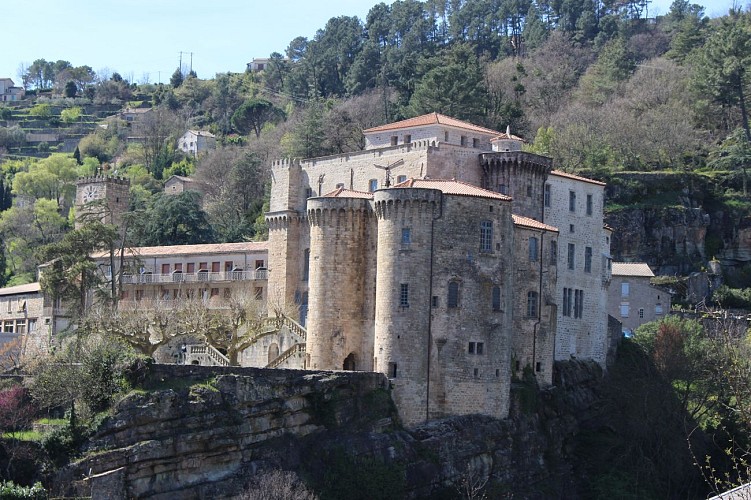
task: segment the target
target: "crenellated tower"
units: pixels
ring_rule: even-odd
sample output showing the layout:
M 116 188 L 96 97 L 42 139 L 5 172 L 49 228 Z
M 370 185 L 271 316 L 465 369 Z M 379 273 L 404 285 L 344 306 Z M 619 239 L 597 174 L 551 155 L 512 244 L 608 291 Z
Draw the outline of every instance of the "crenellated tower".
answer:
M 311 291 L 308 320 L 307 366 L 313 369 L 373 370 L 373 323 L 375 296 L 376 227 L 370 200 L 369 196 L 360 198 L 317 197 L 308 200 L 308 219 L 310 227 L 310 272 L 309 287 Z
M 75 201 L 76 213 L 76 229 L 88 220 L 97 220 L 106 224 L 112 224 L 124 230 L 123 223 L 123 215 L 129 210 L 129 198 L 130 180 L 125 178 L 104 176 L 81 177 L 76 183 L 76 197 Z

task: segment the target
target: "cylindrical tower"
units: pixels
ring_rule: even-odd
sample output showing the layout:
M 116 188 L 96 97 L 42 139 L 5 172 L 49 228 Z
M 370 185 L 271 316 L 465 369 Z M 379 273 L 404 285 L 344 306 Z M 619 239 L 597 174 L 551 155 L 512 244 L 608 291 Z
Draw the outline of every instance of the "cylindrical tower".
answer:
M 433 234 L 433 220 L 441 214 L 442 192 L 430 189 L 404 188 L 377 191 L 374 195 L 375 209 L 378 225 L 374 370 L 387 375 L 393 384 L 395 400 L 405 423 L 417 423 L 426 419 L 430 363 L 430 329 Z
M 310 225 L 310 277 L 309 282 L 310 298 L 307 325 L 307 337 L 308 369 L 325 369 L 372 370 L 373 349 L 372 344 L 372 304 L 369 311 L 367 305 L 372 303 L 373 286 L 367 282 L 372 273 L 367 272 L 374 247 L 372 227 L 374 223 L 370 199 L 360 198 L 333 198 L 322 197 L 308 199 L 308 217 Z

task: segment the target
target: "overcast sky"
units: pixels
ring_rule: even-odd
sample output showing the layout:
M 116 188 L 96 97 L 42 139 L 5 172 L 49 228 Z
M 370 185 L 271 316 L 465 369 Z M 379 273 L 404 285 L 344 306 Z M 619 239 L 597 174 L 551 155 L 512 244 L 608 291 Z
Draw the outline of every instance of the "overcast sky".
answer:
M 191 64 L 200 78 L 212 78 L 216 73 L 244 71 L 247 62 L 256 57 L 266 57 L 274 51 L 283 53 L 290 41 L 297 36 L 312 38 L 317 30 L 324 27 L 328 19 L 342 15 L 357 16 L 363 21 L 376 0 L 290 0 L 277 2 L 252 0 L 215 0 L 211 2 L 192 0 L 81 0 L 74 2 L 59 0 L 36 0 L 32 2 L 12 0 L 3 3 L 3 49 L 0 54 L 0 77 L 10 77 L 19 85 L 18 69 L 22 63 L 27 65 L 39 58 L 54 61 L 60 59 L 70 61 L 73 66 L 88 65 L 98 72 L 106 68 L 132 81 L 166 82 L 179 63 L 181 51 L 184 66 Z M 708 15 L 715 17 L 726 13 L 733 4 L 733 0 L 700 0 Z M 653 0 L 649 13 L 663 14 L 668 11 L 672 0 Z

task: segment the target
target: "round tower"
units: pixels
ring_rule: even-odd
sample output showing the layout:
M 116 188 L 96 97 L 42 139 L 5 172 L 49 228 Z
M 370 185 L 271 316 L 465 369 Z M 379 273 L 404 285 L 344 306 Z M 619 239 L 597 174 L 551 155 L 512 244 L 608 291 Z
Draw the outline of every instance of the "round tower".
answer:
M 377 266 L 375 317 L 374 371 L 386 374 L 394 386 L 394 397 L 404 423 L 414 423 L 426 420 L 429 383 L 431 293 L 433 240 L 433 221 L 441 214 L 442 192 L 430 189 L 403 188 L 377 191 L 374 195 L 375 210 L 378 224 Z
M 372 370 L 373 349 L 372 334 L 372 297 L 374 293 L 372 268 L 374 268 L 374 220 L 369 199 L 323 197 L 308 199 L 308 218 L 310 226 L 310 245 L 309 308 L 307 322 L 307 367 L 311 369 L 323 369 Z

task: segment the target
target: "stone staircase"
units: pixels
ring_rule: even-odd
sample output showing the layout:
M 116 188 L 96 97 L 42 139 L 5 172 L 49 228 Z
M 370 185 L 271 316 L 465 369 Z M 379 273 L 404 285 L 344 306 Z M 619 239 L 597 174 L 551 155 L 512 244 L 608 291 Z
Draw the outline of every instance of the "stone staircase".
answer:
M 263 322 L 264 329 L 253 337 L 251 345 L 268 336 L 277 334 L 284 326 L 297 338 L 295 343 L 266 365 L 266 368 L 276 368 L 295 355 L 304 356 L 307 336 L 306 329 L 297 322 L 285 315 L 265 318 Z M 185 364 L 196 364 L 219 366 L 231 366 L 228 358 L 218 350 L 209 344 L 195 344 L 187 346 Z

